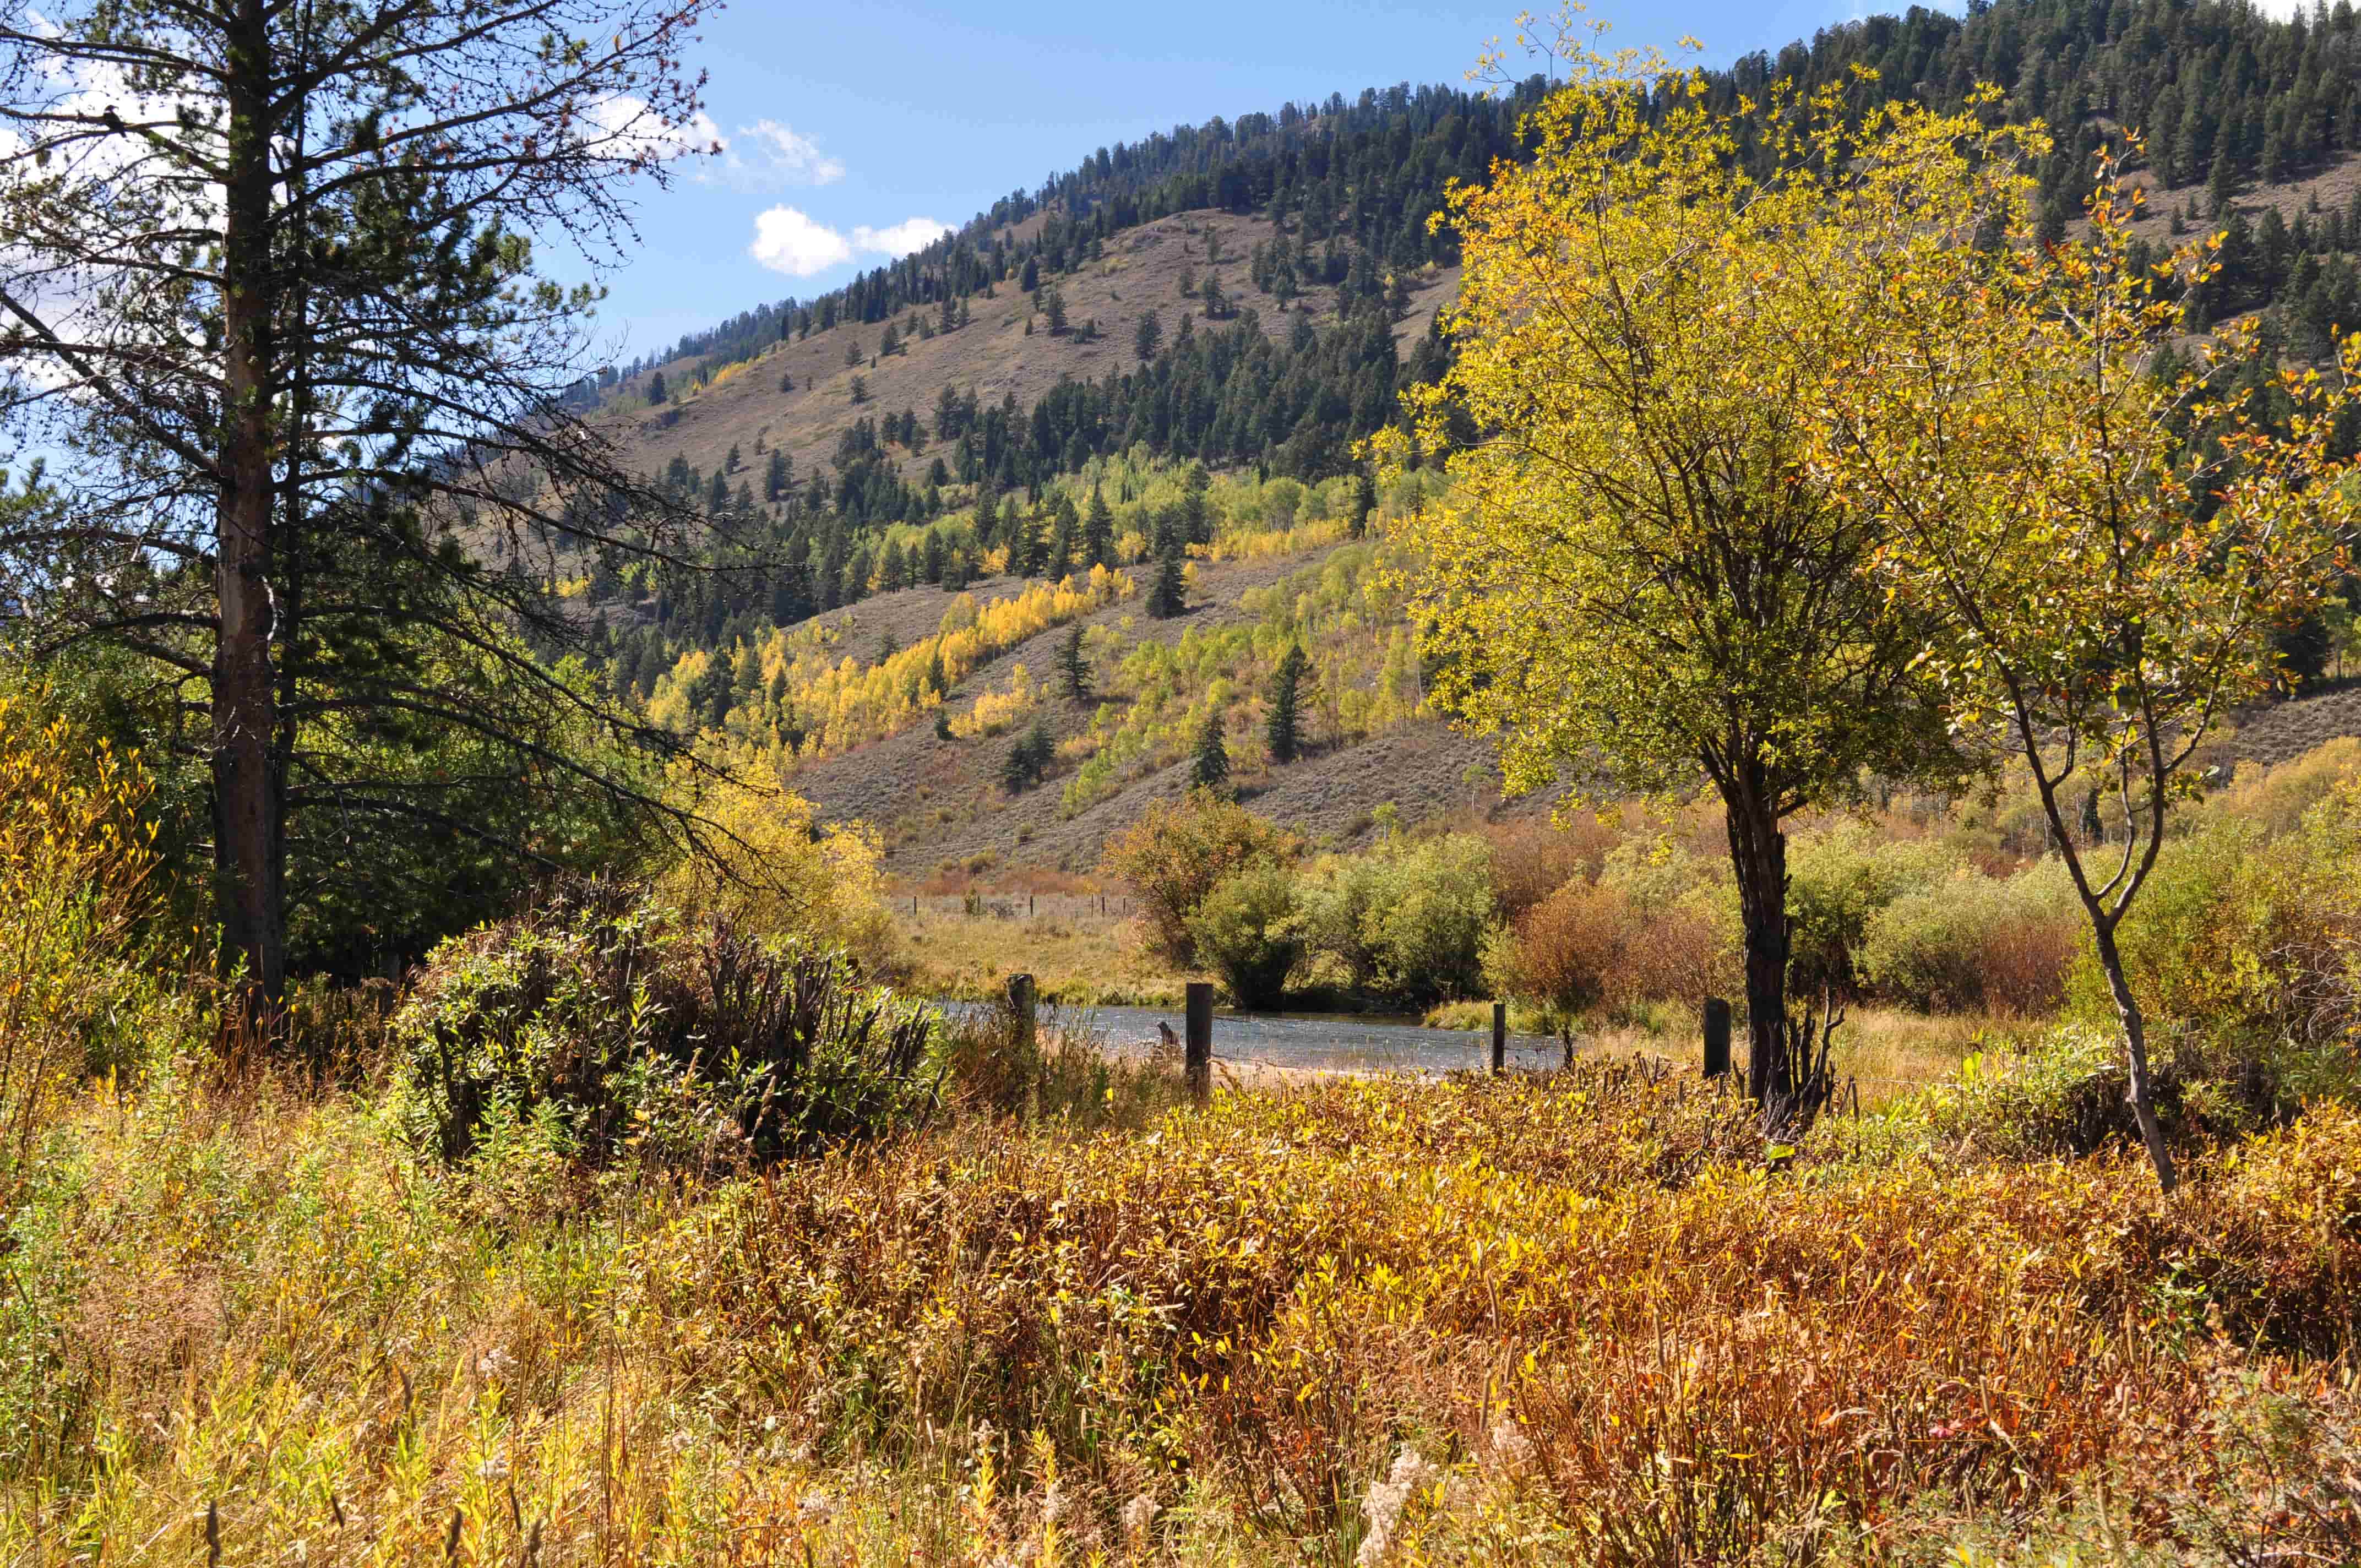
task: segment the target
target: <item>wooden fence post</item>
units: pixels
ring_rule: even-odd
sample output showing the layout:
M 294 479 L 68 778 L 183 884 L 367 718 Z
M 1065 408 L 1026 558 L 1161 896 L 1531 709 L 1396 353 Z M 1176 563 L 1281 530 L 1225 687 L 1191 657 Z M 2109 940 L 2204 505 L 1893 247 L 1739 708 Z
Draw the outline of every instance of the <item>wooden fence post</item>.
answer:
M 1704 1074 L 1708 1079 L 1729 1076 L 1731 1070 L 1731 1005 L 1726 999 L 1708 996 L 1704 1004 Z
M 1507 1033 L 1507 1003 L 1496 1000 L 1492 1005 L 1491 1037 L 1491 1071 L 1497 1075 L 1504 1072 Z
M 1210 1098 L 1212 1049 L 1213 987 L 1209 981 L 1189 981 L 1186 990 L 1184 1077 L 1191 1097 L 1197 1104 L 1203 1105 Z
M 1007 983 L 1008 997 L 1016 1022 L 1016 1040 L 1019 1049 L 1029 1053 L 1034 1044 L 1037 1016 L 1035 979 L 1029 972 L 1011 975 Z

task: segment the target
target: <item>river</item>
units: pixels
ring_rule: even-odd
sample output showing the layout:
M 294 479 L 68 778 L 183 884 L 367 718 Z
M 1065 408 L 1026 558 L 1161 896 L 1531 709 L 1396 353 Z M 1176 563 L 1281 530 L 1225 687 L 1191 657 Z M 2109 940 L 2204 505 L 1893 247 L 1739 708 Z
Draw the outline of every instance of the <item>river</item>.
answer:
M 1213 1048 L 1215 1061 L 1258 1062 L 1290 1068 L 1437 1072 L 1480 1068 L 1489 1064 L 1489 1030 L 1471 1033 L 1424 1027 L 1415 1018 L 1340 1014 L 1257 1014 L 1217 1011 L 1213 1022 Z M 1042 1008 L 1044 1026 L 1085 1027 L 1103 1036 L 1107 1048 L 1124 1052 L 1155 1046 L 1159 1020 L 1182 1032 L 1182 1010 L 1114 1006 L 1056 1010 Z M 1562 1060 L 1563 1049 L 1555 1037 L 1511 1035 L 1508 1042 L 1508 1065 L 1528 1069 L 1554 1067 Z

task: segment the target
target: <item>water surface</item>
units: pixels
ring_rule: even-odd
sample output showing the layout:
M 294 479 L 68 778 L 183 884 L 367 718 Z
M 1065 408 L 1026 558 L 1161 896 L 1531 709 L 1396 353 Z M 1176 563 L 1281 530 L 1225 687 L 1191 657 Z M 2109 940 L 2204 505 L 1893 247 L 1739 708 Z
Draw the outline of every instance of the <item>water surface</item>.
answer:
M 1216 1012 L 1213 1025 L 1213 1049 L 1216 1061 L 1257 1062 L 1285 1067 L 1335 1069 L 1450 1071 L 1487 1067 L 1489 1061 L 1489 1031 L 1466 1032 L 1423 1027 L 1415 1018 L 1340 1014 L 1286 1014 Z M 1182 1010 L 1114 1006 L 1054 1010 L 1043 1007 L 1044 1021 L 1063 1027 L 1085 1026 L 1103 1035 L 1109 1050 L 1130 1051 L 1152 1049 L 1159 1040 L 1158 1021 L 1168 1023 L 1177 1035 L 1185 1032 Z M 1554 1067 L 1562 1060 L 1562 1047 L 1554 1037 L 1511 1034 L 1508 1039 L 1507 1064 L 1524 1069 Z

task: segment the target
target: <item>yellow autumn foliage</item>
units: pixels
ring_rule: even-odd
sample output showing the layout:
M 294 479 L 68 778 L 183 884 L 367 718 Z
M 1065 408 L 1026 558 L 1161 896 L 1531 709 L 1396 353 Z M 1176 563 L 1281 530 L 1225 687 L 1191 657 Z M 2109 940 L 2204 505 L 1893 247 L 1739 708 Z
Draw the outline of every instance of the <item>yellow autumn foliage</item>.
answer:
M 1012 666 L 1006 689 L 980 693 L 967 715 L 951 719 L 950 726 L 954 735 L 962 739 L 986 738 L 1005 732 L 1038 705 L 1042 691 L 1021 662 Z
M 1088 574 L 1031 587 L 1020 595 L 979 606 L 972 595 L 961 594 L 946 612 L 937 632 L 871 665 L 847 656 L 831 658 L 831 643 L 812 631 L 775 632 L 760 651 L 762 685 L 766 688 L 784 674 L 784 710 L 805 733 L 799 755 L 833 754 L 895 732 L 941 705 L 945 691 L 971 672 L 1044 630 L 1128 597 L 1136 590 L 1129 575 L 1095 565 Z
M 25 699 L 0 696 L 0 1189 L 26 1158 L 58 1105 L 84 1074 L 131 1057 L 149 1008 L 161 995 L 141 962 L 141 930 L 159 909 L 153 823 L 142 819 L 152 784 L 137 754 L 121 754 L 62 719 L 45 722 Z
M 816 826 L 812 805 L 789 791 L 767 791 L 733 780 L 708 785 L 693 807 L 704 822 L 705 854 L 686 856 L 664 877 L 659 892 L 692 916 L 719 916 L 754 934 L 845 950 L 865 964 L 875 964 L 891 950 L 891 930 L 882 901 L 881 850 L 873 832 L 859 825 Z

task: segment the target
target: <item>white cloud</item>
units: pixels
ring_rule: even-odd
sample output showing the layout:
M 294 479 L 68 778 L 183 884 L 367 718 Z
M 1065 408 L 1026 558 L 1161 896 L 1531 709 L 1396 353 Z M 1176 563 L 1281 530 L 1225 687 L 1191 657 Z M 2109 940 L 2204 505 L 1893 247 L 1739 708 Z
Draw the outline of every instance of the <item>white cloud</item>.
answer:
M 730 173 L 773 182 L 823 185 L 841 179 L 847 171 L 842 161 L 824 153 L 814 140 L 778 122 L 766 118 L 741 128 L 724 160 Z
M 796 209 L 781 204 L 757 214 L 755 236 L 749 252 L 763 267 L 795 277 L 808 277 L 853 259 L 854 251 L 843 235 L 820 224 Z
M 634 157 L 643 152 L 659 159 L 669 159 L 697 153 L 718 152 L 727 145 L 716 123 L 700 111 L 684 125 L 666 121 L 642 100 L 627 94 L 610 94 L 591 104 L 588 113 L 598 131 L 586 139 L 611 157 Z
M 915 216 L 883 230 L 856 225 L 853 236 L 854 243 L 860 249 L 895 258 L 908 254 L 951 232 L 950 225 L 928 217 Z
M 918 215 L 883 229 L 856 225 L 850 237 L 793 207 L 778 204 L 758 214 L 749 255 L 766 268 L 795 277 L 808 277 L 849 262 L 862 254 L 896 258 L 906 254 L 951 231 L 947 224 Z

